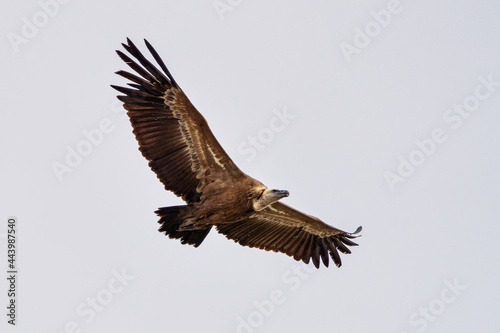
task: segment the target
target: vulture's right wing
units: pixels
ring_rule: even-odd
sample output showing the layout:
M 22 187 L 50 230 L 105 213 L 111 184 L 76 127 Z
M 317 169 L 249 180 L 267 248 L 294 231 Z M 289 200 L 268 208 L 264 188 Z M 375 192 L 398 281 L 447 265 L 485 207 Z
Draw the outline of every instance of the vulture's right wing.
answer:
M 218 225 L 217 230 L 228 238 L 244 246 L 255 247 L 261 249 L 284 253 L 297 260 L 301 260 L 307 264 L 311 258 L 315 266 L 319 269 L 320 259 L 328 268 L 330 255 L 336 266 L 341 267 L 341 260 L 337 250 L 347 254 L 352 252 L 346 246 L 357 246 L 350 239 L 356 238 L 362 228 L 360 227 L 353 233 L 348 233 L 330 226 L 316 218 L 298 211 L 280 202 L 276 202 L 262 210 L 251 214 L 248 218 L 238 222 Z

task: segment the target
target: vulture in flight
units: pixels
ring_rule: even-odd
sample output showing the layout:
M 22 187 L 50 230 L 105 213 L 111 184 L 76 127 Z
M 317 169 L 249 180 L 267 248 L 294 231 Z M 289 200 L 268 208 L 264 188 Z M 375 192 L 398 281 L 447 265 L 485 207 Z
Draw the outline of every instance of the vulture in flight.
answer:
M 160 69 L 148 60 L 127 37 L 127 44 L 122 44 L 124 48 L 133 58 L 120 51 L 116 51 L 119 56 L 136 74 L 121 70 L 117 74 L 131 81 L 128 87 L 111 86 L 124 95 L 117 96 L 127 111 L 141 152 L 165 188 L 184 200 L 186 205 L 159 208 L 155 213 L 159 216 L 160 230 L 171 238 L 180 239 L 181 243 L 199 247 L 213 226 L 220 233 L 242 245 L 283 253 L 307 264 L 311 261 L 318 269 L 321 262 L 328 267 L 330 256 L 337 267 L 342 266 L 339 251 L 346 254 L 351 253 L 348 247 L 358 245 L 352 241 L 361 230 L 361 226 L 352 234 L 326 224 L 316 217 L 302 213 L 278 200 L 290 195 L 288 191 L 267 188 L 264 184 L 242 172 L 226 153 L 213 134 L 204 118 L 191 103 L 174 79 L 158 54 L 146 39 L 145 44 Z

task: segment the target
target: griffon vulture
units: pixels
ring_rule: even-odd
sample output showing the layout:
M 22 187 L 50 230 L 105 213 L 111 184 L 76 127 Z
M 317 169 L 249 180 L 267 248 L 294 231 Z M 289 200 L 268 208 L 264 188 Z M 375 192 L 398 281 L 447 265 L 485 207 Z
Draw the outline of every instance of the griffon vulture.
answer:
M 307 264 L 311 260 L 318 269 L 321 261 L 328 267 L 330 255 L 337 267 L 342 265 L 338 250 L 347 254 L 351 252 L 346 245 L 353 246 L 358 245 L 351 240 L 361 231 L 361 226 L 353 233 L 348 233 L 328 225 L 317 218 L 300 212 L 278 201 L 289 195 L 288 191 L 267 188 L 264 184 L 242 172 L 229 157 L 214 136 L 204 118 L 191 103 L 174 79 L 158 54 L 145 39 L 145 43 L 161 70 L 145 58 L 136 46 L 127 38 L 128 44 L 121 44 L 136 61 L 120 51 L 116 51 L 119 56 L 136 74 L 120 70 L 117 74 L 131 81 L 128 87 L 111 86 L 125 95 L 117 96 L 127 111 L 141 152 L 165 188 L 183 199 L 187 205 L 159 208 L 155 213 L 159 216 L 160 230 L 171 238 L 180 239 L 181 243 L 199 247 L 213 226 L 220 233 L 242 245 L 283 253 Z

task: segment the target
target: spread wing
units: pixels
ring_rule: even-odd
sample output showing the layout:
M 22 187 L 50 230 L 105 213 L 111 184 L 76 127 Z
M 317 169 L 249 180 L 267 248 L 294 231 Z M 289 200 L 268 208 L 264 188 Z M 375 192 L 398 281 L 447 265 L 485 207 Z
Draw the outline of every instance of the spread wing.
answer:
M 235 177 L 243 174 L 225 152 L 212 133 L 205 119 L 191 103 L 175 81 L 162 60 L 150 44 L 145 40 L 146 45 L 155 60 L 163 72 L 145 58 L 135 45 L 127 38 L 128 44 L 122 44 L 125 49 L 136 61 L 120 51 L 116 51 L 122 60 L 134 70 L 138 75 L 123 71 L 115 72 L 133 82 L 128 84 L 131 88 L 111 86 L 124 94 L 117 97 L 122 101 L 132 124 L 134 133 L 139 144 L 139 148 L 145 158 L 149 161 L 149 165 L 166 188 L 182 198 L 187 202 L 193 202 L 198 201 L 205 185 L 217 179 L 229 176 Z
M 315 266 L 319 269 L 320 259 L 328 268 L 330 256 L 337 266 L 341 267 L 341 261 L 338 250 L 346 254 L 351 253 L 347 246 L 357 246 L 357 244 L 351 241 L 362 230 L 361 226 L 353 233 L 348 233 L 330 226 L 316 218 L 298 211 L 280 202 L 276 202 L 260 211 L 253 213 L 247 218 L 241 221 L 229 224 L 222 224 L 217 226 L 217 230 L 228 238 L 244 246 L 255 247 L 269 251 L 284 253 L 298 261 L 303 260 L 307 265 L 311 258 Z

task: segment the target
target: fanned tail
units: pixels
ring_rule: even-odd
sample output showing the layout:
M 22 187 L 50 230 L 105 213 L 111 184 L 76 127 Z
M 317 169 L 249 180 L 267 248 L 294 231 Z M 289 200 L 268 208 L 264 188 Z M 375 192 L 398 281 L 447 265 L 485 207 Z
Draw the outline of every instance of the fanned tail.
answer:
M 155 212 L 160 218 L 159 222 L 161 225 L 158 231 L 163 232 L 171 238 L 180 239 L 182 244 L 188 244 L 197 247 L 200 245 L 211 230 L 211 226 L 207 226 L 206 228 L 193 230 L 179 231 L 180 226 L 184 221 L 186 214 L 190 207 L 185 205 L 186 206 L 179 206 L 161 207 Z

